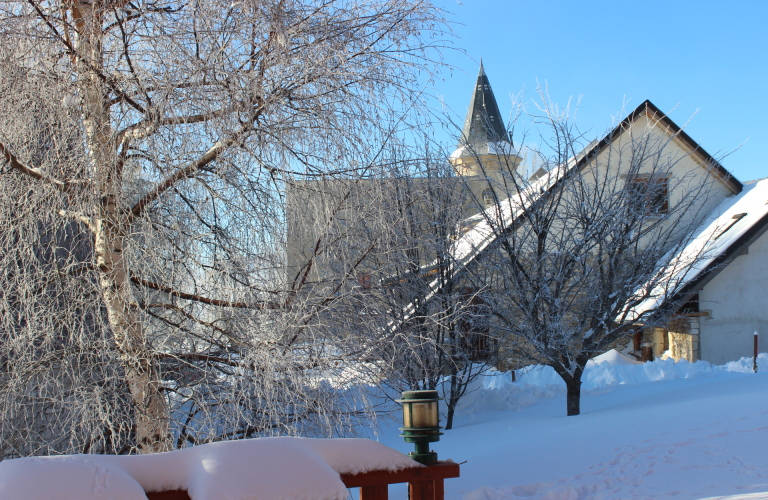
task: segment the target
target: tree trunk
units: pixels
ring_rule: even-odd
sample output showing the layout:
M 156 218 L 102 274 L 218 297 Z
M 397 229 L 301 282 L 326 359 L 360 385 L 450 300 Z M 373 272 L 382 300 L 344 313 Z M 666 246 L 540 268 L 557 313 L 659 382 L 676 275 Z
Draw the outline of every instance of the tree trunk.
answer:
M 458 341 L 458 337 L 455 330 L 451 328 L 450 333 L 451 340 L 450 355 L 450 380 L 449 395 L 447 399 L 447 416 L 445 430 L 448 430 L 452 429 L 453 422 L 455 411 L 459 398 L 459 381 L 457 376 L 458 368 L 456 364 L 456 346 Z
M 142 453 L 155 453 L 169 450 L 171 441 L 168 429 L 167 405 L 163 396 L 160 392 L 160 381 L 158 371 L 153 368 L 151 352 L 146 344 L 141 323 L 138 314 L 136 301 L 133 299 L 127 266 L 122 256 L 122 246 L 124 238 L 120 236 L 114 237 L 111 233 L 116 229 L 110 225 L 108 215 L 99 222 L 96 240 L 96 252 L 97 264 L 101 272 L 100 283 L 115 341 L 121 354 L 121 359 L 134 405 L 134 418 L 138 445 Z
M 449 430 L 452 429 L 453 420 L 455 411 L 455 406 L 449 405 L 448 407 L 446 423 L 445 428 L 445 430 Z
M 574 378 L 569 381 L 566 381 L 567 393 L 567 415 L 570 416 L 580 415 L 580 390 L 581 388 L 580 373 L 579 376 Z
M 453 421 L 456 407 L 459 399 L 454 396 L 458 393 L 458 388 L 455 386 L 458 382 L 457 377 L 455 373 L 451 374 L 451 379 L 450 394 L 447 403 L 447 416 L 446 421 L 445 430 L 449 430 L 452 429 Z M 456 370 L 452 367 L 452 371 Z
M 167 451 L 170 445 L 167 404 L 160 391 L 159 373 L 153 368 L 151 352 L 145 338 L 138 311 L 138 305 L 133 297 L 128 266 L 122 255 L 129 230 L 128 223 L 117 202 L 122 191 L 122 168 L 117 155 L 117 146 L 114 142 L 109 106 L 105 100 L 108 93 L 98 72 L 103 72 L 103 58 L 101 42 L 103 8 L 90 2 L 78 2 L 71 11 L 79 33 L 77 41 L 78 70 L 83 103 L 83 119 L 92 168 L 96 174 L 96 189 L 100 202 L 93 226 L 96 264 L 100 272 L 100 284 L 115 342 L 121 354 L 121 359 L 134 406 L 134 419 L 137 443 L 142 454 Z

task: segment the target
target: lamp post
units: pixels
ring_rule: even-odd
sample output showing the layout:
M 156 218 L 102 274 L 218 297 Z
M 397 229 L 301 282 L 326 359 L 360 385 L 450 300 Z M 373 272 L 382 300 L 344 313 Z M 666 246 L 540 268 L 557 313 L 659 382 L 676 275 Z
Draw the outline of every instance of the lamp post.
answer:
M 403 417 L 404 427 L 400 427 L 405 442 L 415 444 L 415 451 L 408 454 L 410 458 L 425 465 L 433 465 L 437 463 L 437 454 L 429 449 L 429 443 L 439 441 L 440 432 L 439 419 L 439 401 L 438 392 L 434 390 L 424 390 L 420 391 L 406 391 L 402 393 L 402 399 L 396 401 L 403 405 Z

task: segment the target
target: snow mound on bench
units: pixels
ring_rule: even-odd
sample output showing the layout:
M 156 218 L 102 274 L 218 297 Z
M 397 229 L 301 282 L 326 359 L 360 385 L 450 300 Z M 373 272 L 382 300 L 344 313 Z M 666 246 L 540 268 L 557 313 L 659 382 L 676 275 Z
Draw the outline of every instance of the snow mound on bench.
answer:
M 346 500 L 348 495 L 339 474 L 354 474 L 375 470 L 392 471 L 422 466 L 403 454 L 374 441 L 363 439 L 336 439 L 330 440 L 287 437 L 277 437 L 213 443 L 177 451 L 150 455 L 121 456 L 81 455 L 23 458 L 3 461 L 0 465 L 0 497 L 4 500 L 146 500 L 145 491 L 187 490 L 192 500 Z
M 104 463 L 87 455 L 71 455 L 73 456 L 40 457 L 6 460 L 0 463 L 0 499 L 7 500 L 27 499 L 34 500 L 68 500 L 78 498 L 98 500 L 147 500 L 140 484 L 123 470 Z

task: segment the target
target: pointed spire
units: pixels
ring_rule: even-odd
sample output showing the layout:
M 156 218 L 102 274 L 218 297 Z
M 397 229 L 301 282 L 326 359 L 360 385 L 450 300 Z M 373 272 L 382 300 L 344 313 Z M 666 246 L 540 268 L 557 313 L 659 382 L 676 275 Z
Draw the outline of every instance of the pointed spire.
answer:
M 490 149 L 495 149 L 491 144 L 503 142 L 509 143 L 503 121 L 481 59 L 479 72 L 466 118 L 463 126 L 461 142 L 459 146 L 470 145 L 476 154 L 488 154 Z

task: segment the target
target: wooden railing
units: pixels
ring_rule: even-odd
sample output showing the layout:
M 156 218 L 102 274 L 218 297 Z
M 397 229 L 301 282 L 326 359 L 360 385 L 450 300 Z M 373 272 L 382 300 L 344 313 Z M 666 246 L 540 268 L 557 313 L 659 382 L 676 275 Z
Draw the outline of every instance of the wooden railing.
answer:
M 341 478 L 347 488 L 360 487 L 360 500 L 388 500 L 388 484 L 409 483 L 409 500 L 444 500 L 444 480 L 448 478 L 455 478 L 460 476 L 460 465 L 452 462 L 439 462 L 432 466 L 407 469 L 395 472 L 385 471 L 375 471 L 359 474 L 342 474 Z M 183 490 L 172 490 L 174 491 L 153 492 L 147 493 L 148 500 L 191 500 L 187 492 Z
M 375 471 L 354 475 L 341 475 L 341 479 L 348 488 L 360 487 L 360 500 L 388 500 L 388 484 L 409 483 L 409 500 L 444 500 L 444 479 L 459 477 L 460 473 L 459 464 L 451 462 L 439 462 L 432 466 L 408 469 L 395 472 L 383 471 Z

